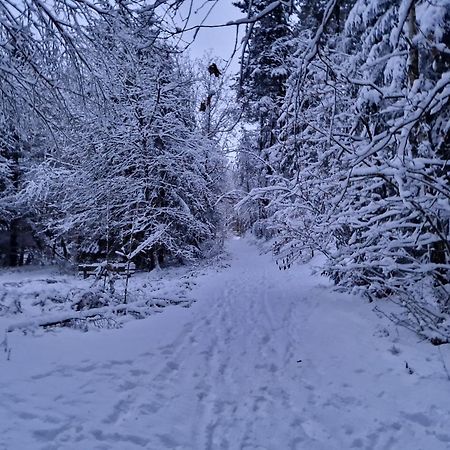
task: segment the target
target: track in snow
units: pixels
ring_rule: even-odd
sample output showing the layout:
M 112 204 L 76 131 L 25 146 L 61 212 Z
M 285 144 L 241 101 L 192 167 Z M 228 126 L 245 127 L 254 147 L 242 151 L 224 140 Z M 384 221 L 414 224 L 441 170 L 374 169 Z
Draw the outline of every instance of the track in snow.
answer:
M 222 449 L 319 450 L 348 449 L 437 450 L 450 448 L 450 386 L 439 364 L 435 347 L 417 348 L 417 344 L 409 335 L 396 344 L 402 353 L 393 355 L 389 350 L 396 336 L 379 337 L 378 319 L 362 301 L 331 292 L 322 279 L 310 276 L 308 266 L 281 273 L 268 256 L 259 256 L 257 249 L 241 239 L 229 242 L 232 261 L 230 268 L 217 272 L 213 269 L 200 276 L 194 292 L 198 300 L 190 309 L 172 308 L 149 319 L 130 323 L 120 330 L 87 333 L 67 332 L 35 338 L 14 335 L 12 361 L 0 361 L 0 448 L 9 450 L 36 449 L 186 449 L 199 450 Z M 404 369 L 404 358 L 420 369 L 411 376 Z M 448 349 L 443 349 L 444 356 L 450 360 Z

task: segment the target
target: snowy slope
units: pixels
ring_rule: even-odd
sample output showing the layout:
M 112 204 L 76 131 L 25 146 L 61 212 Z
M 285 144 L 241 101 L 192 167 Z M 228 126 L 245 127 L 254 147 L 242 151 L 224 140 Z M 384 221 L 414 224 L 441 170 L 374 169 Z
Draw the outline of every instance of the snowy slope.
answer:
M 443 364 L 450 368 L 450 347 L 418 343 L 415 336 L 380 319 L 371 311 L 372 307 L 359 299 L 332 292 L 326 280 L 312 276 L 308 266 L 280 272 L 268 255 L 260 256 L 257 249 L 244 240 L 232 240 L 229 245 L 232 261 L 230 267 L 218 271 L 213 268 L 198 276 L 192 294 L 197 300 L 191 308 L 171 307 L 144 320 L 128 322 L 122 329 L 82 332 L 64 329 L 34 337 L 16 332 L 7 334 L 11 358 L 0 356 L 0 448 L 10 450 L 45 449 L 232 449 L 308 450 L 331 449 L 380 449 L 437 450 L 450 448 L 450 383 Z

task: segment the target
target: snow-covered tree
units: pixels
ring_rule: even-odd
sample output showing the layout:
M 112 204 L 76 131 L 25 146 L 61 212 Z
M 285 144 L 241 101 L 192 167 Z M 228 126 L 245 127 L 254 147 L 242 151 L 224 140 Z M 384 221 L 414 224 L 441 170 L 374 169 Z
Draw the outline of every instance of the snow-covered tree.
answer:
M 355 105 L 355 119 L 352 124 L 351 152 L 343 158 L 348 169 L 347 193 L 343 198 L 334 217 L 341 238 L 331 264 L 331 272 L 342 285 L 361 285 L 370 296 L 400 295 L 413 316 L 418 319 L 419 329 L 425 323 L 438 331 L 441 319 L 438 313 L 448 311 L 450 273 L 449 213 L 450 189 L 447 167 L 449 134 L 450 78 L 448 60 L 449 26 L 449 5 L 410 0 L 394 2 L 357 2 L 351 12 L 346 24 L 347 34 L 353 36 L 353 56 L 349 61 L 349 83 L 358 86 Z
M 262 172 L 256 177 L 260 183 L 259 187 L 267 186 L 267 177 L 273 175 L 272 165 L 273 157 L 270 149 L 277 141 L 279 111 L 285 95 L 285 84 L 288 74 L 288 68 L 286 62 L 289 49 L 289 44 L 292 33 L 289 21 L 292 7 L 282 4 L 265 13 L 271 7 L 272 3 L 266 0 L 250 1 L 245 0 L 234 4 L 250 17 L 262 15 L 260 21 L 248 24 L 241 60 L 241 73 L 238 88 L 238 98 L 244 110 L 244 118 L 256 132 L 247 132 L 255 141 L 255 145 L 245 147 L 246 155 L 239 156 L 241 161 L 248 159 L 250 150 L 255 153 L 254 159 Z M 268 215 L 265 211 L 267 206 L 262 200 L 257 216 L 262 220 Z M 243 168 L 243 164 L 238 164 L 237 169 Z M 238 178 L 242 178 L 246 174 L 242 173 Z M 261 230 L 261 222 L 256 227 Z M 264 160 L 266 164 L 259 164 Z
M 214 142 L 204 137 L 196 124 L 193 97 L 193 79 L 185 75 L 183 68 L 168 45 L 154 45 L 158 32 L 153 25 L 153 15 L 125 14 L 118 9 L 114 20 L 100 21 L 92 31 L 90 46 L 82 50 L 89 55 L 90 70 L 85 73 L 86 96 L 67 96 L 72 116 L 63 140 L 45 164 L 36 169 L 27 191 L 33 204 L 50 213 L 45 224 L 55 238 L 63 238 L 74 245 L 78 258 L 106 256 L 114 258 L 117 252 L 135 256 L 136 262 L 152 267 L 163 261 L 166 255 L 187 259 L 200 255 L 200 243 L 214 237 L 219 219 L 214 207 L 215 197 L 220 194 L 219 179 L 210 169 L 221 170 L 222 163 Z M 56 212 L 48 206 L 58 204 Z
M 449 134 L 449 8 L 447 3 L 434 4 L 424 1 L 375 1 L 356 1 L 348 14 L 343 31 L 336 33 L 336 1 L 331 1 L 325 6 L 320 24 L 313 33 L 302 27 L 296 41 L 297 49 L 281 115 L 282 130 L 273 151 L 279 156 L 276 171 L 266 188 L 253 191 L 251 196 L 265 199 L 274 211 L 269 223 L 278 233 L 276 248 L 283 267 L 289 266 L 292 260 L 303 255 L 308 248 L 319 249 L 328 256 L 327 272 L 344 289 L 359 289 L 373 299 L 386 296 L 400 300 L 410 313 L 411 325 L 424 334 L 431 329 L 434 336 L 449 336 L 444 317 L 449 307 L 449 178 L 447 169 Z

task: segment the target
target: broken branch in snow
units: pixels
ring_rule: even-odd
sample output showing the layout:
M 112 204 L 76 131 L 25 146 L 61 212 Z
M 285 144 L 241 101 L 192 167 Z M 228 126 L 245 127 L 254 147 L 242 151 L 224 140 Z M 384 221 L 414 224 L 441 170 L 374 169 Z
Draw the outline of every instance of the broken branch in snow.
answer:
M 185 299 L 174 299 L 163 297 L 152 297 L 151 299 L 144 301 L 132 303 L 106 306 L 78 311 L 74 311 L 56 314 L 42 318 L 36 318 L 29 320 L 15 323 L 8 326 L 5 331 L 8 333 L 18 330 L 37 328 L 47 328 L 69 326 L 77 321 L 112 320 L 115 324 L 117 323 L 111 316 L 127 315 L 129 313 L 136 315 L 140 318 L 145 317 L 156 311 L 155 308 L 161 308 L 170 305 L 178 305 L 185 304 L 182 306 L 189 307 L 193 300 Z

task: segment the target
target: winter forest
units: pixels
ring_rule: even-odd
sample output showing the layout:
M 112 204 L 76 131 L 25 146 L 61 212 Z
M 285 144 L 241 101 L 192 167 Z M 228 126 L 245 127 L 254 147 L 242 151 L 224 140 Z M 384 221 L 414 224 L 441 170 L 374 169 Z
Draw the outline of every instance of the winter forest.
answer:
M 384 449 L 433 450 L 450 448 L 450 19 L 450 0 L 97 0 L 0 0 L 0 449 L 290 449 L 311 450 Z M 203 32 L 213 34 L 227 29 L 232 50 L 226 54 L 216 53 L 219 36 L 210 40 L 211 51 L 198 57 L 193 49 Z

